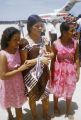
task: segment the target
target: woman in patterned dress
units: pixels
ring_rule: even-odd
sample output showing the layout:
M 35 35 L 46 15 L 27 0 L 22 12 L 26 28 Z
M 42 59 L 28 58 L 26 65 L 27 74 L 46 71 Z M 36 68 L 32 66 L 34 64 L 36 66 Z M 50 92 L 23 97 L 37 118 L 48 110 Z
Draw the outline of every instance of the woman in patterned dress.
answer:
M 60 27 L 61 35 L 61 37 L 54 42 L 52 46 L 54 53 L 54 57 L 52 61 L 51 68 L 51 77 L 50 90 L 52 94 L 53 92 L 54 96 L 54 111 L 55 113 L 59 113 L 58 100 L 58 98 L 63 97 L 66 99 L 66 115 L 69 116 L 67 115 L 71 114 L 71 109 L 72 97 L 76 87 L 76 82 L 78 81 L 79 77 L 79 65 L 78 48 L 78 42 L 77 44 L 76 40 L 72 39 L 73 33 L 73 29 L 74 28 L 70 27 L 70 23 L 63 22 Z
M 21 51 L 19 52 L 21 52 L 22 64 L 26 59 L 30 59 L 30 60 L 34 58 L 37 58 L 42 51 L 44 56 L 46 53 L 45 41 L 42 39 L 41 34 L 41 33 L 43 29 L 43 24 L 41 18 L 37 15 L 32 15 L 30 16 L 29 17 L 27 21 L 27 25 L 28 35 L 26 36 L 26 40 L 23 40 L 21 41 L 22 43 L 20 47 Z M 39 79 L 37 83 L 33 88 L 28 94 L 29 98 L 29 103 L 31 110 L 33 118 L 35 120 L 37 119 L 36 106 L 36 101 L 38 101 L 42 96 L 45 90 L 46 85 L 48 80 L 49 80 L 49 73 L 48 66 L 46 64 L 48 60 L 47 56 L 45 59 L 44 57 L 44 60 L 42 57 L 43 65 L 44 65 L 42 70 L 42 74 Z M 47 97 L 42 100 L 43 110 L 43 118 L 44 116 L 46 120 L 50 119 L 48 113 L 49 110 L 48 97 Z M 23 74 L 25 77 L 32 68 L 29 69 L 23 72 Z M 49 54 L 48 52 L 49 55 L 48 56 L 52 56 L 52 53 Z M 38 67 L 38 72 L 40 71 Z M 50 48 L 48 47 L 47 47 L 48 49 Z M 25 48 L 27 49 L 22 49 Z

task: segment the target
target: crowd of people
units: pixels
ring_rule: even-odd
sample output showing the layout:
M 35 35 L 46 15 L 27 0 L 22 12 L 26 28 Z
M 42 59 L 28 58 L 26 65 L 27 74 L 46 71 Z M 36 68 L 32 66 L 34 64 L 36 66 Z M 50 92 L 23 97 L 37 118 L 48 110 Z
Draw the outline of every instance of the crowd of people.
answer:
M 11 111 L 11 107 L 14 107 L 16 111 L 16 116 L 17 120 L 23 120 L 22 110 L 22 106 L 26 101 L 29 102 L 30 110 L 31 108 L 32 118 L 34 120 L 38 120 L 38 117 L 36 109 L 36 103 L 40 98 L 42 102 L 42 109 L 43 113 L 42 117 L 46 120 L 51 120 L 51 116 L 49 113 L 49 94 L 53 94 L 54 98 L 54 115 L 60 115 L 61 110 L 60 109 L 58 103 L 58 99 L 62 97 L 63 97 L 66 102 L 66 106 L 65 117 L 72 117 L 73 120 L 72 109 L 72 99 L 76 86 L 77 81 L 78 83 L 80 73 L 80 69 L 81 51 L 80 46 L 81 48 L 80 41 L 81 43 L 80 36 L 81 28 L 79 20 L 78 19 L 75 23 L 75 19 L 67 20 L 66 21 L 61 23 L 60 26 L 60 37 L 58 38 L 55 31 L 54 36 L 49 32 L 50 36 L 49 40 L 45 37 L 45 33 L 44 24 L 41 18 L 37 15 L 31 15 L 28 17 L 27 24 L 27 35 L 23 38 L 21 38 L 21 35 L 19 30 L 14 27 L 9 27 L 4 30 L 1 39 L 0 63 L 0 107 L 4 108 L 7 110 L 8 114 L 8 120 L 12 120 L 14 119 Z M 81 19 L 79 15 L 79 18 Z

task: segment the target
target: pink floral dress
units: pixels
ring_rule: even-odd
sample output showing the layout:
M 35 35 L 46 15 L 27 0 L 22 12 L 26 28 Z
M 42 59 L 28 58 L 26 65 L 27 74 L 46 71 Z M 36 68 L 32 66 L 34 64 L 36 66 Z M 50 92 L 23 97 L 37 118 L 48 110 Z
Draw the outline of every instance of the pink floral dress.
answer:
M 26 98 L 24 94 L 24 87 L 22 74 L 23 73 L 19 72 L 5 80 L 1 80 L 0 78 L 0 106 L 4 108 L 14 107 L 16 108 L 20 108 L 22 105 L 26 100 Z M 18 51 L 14 54 L 10 54 L 7 52 L 3 50 L 0 51 L 2 53 L 0 54 L 5 54 L 7 58 L 7 64 L 8 62 L 7 67 L 8 71 L 9 71 L 13 70 L 19 66 L 20 66 L 21 62 L 20 60 L 20 56 Z
M 51 72 L 53 73 L 51 75 L 52 81 L 51 79 L 51 84 L 49 84 L 51 93 L 53 93 L 55 96 L 60 97 L 69 98 L 67 99 L 72 98 L 72 96 L 76 87 L 76 65 L 74 61 L 74 57 L 76 46 L 76 41 L 74 40 L 71 41 L 69 45 L 70 46 L 65 46 L 60 42 L 62 41 L 58 40 L 54 42 L 54 45 L 56 49 L 57 53 L 57 55 L 55 64 L 54 68 L 55 66 L 55 70 Z

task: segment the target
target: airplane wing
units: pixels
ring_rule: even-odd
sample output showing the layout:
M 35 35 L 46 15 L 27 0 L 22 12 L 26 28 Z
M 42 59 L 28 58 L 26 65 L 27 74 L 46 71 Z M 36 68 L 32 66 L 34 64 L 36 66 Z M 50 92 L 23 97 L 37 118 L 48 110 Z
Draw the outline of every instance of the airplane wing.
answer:
M 77 2 L 81 2 L 81 0 L 70 0 L 62 7 L 63 8 L 58 11 L 61 12 L 69 12 L 72 8 Z
M 55 21 L 53 20 L 58 21 L 59 21 L 60 18 L 62 21 L 63 17 L 64 17 L 68 15 L 69 13 L 69 12 L 76 3 L 81 2 L 81 0 L 70 0 L 60 9 L 56 9 L 53 13 L 41 14 L 39 15 L 43 20 L 48 21 Z M 57 18 L 57 19 L 56 20 L 56 18 Z
M 55 20 L 56 21 L 62 21 L 64 16 L 66 16 L 70 13 L 69 12 L 72 8 L 77 2 L 81 2 L 81 0 L 70 0 L 60 9 L 55 10 L 55 12 L 43 14 L 38 15 L 44 20 L 42 21 L 46 22 L 50 21 L 50 22 Z M 8 23 L 10 24 L 15 23 L 13 24 L 17 24 L 20 22 L 18 21 L 0 21 L 0 24 L 8 24 Z M 27 20 L 22 20 L 23 23 L 27 23 Z

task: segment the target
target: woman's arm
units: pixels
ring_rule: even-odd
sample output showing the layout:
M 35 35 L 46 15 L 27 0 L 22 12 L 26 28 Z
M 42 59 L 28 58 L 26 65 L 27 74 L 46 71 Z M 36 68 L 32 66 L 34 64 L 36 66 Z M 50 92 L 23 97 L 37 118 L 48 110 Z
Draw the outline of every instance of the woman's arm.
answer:
M 23 64 L 28 58 L 28 55 L 27 50 L 20 50 L 21 63 Z
M 0 78 L 4 80 L 5 78 L 5 80 L 10 77 L 14 75 L 19 72 L 21 72 L 27 69 L 27 67 L 28 69 L 32 61 L 28 62 L 30 61 L 27 61 L 22 65 L 20 67 L 13 69 L 15 70 L 9 71 L 8 72 L 7 65 L 8 65 L 6 56 L 1 54 L 0 55 Z M 33 63 L 33 65 L 35 61 L 36 63 L 36 59 L 34 59 Z
M 53 58 L 52 56 L 51 67 L 51 72 L 53 70 L 54 72 L 54 64 L 56 60 L 56 57 L 57 53 L 54 43 L 52 46 Z
M 25 50 L 20 50 L 21 63 L 24 64 L 22 63 L 28 64 L 28 67 L 30 67 L 36 64 L 37 60 L 35 57 L 35 59 L 27 60 L 28 58 L 28 53 L 27 49 Z
M 54 56 L 53 48 L 52 45 L 51 47 L 49 43 L 47 46 L 46 44 L 46 51 L 47 49 L 46 57 L 49 57 L 51 60 Z
M 75 53 L 75 58 L 74 56 L 75 60 L 76 66 L 77 78 L 77 82 L 79 79 L 80 71 L 80 67 L 79 54 L 79 47 L 77 42 L 76 52 Z
M 25 38 L 21 39 L 19 47 L 19 49 L 21 60 L 22 65 L 25 61 L 26 59 L 27 61 L 28 55 L 28 50 L 26 49 L 23 50 L 23 49 L 27 44 L 28 46 L 28 43 L 26 39 Z

